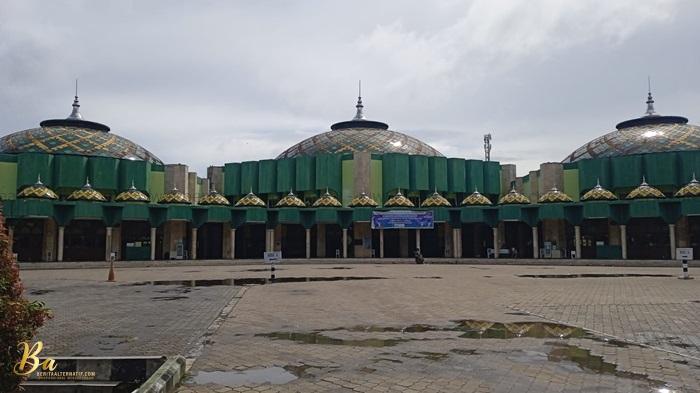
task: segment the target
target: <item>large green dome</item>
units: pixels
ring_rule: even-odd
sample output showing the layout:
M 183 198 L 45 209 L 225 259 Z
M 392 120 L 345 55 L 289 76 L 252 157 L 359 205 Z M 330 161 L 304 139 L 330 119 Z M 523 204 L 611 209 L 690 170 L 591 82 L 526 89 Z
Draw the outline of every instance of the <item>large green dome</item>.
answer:
M 617 130 L 606 134 L 591 141 L 577 149 L 564 159 L 563 163 L 568 163 L 586 159 L 621 156 L 636 154 L 696 150 L 700 150 L 700 127 L 689 124 L 687 118 L 679 116 L 662 116 L 655 113 L 653 105 L 654 101 L 650 92 L 647 101 L 647 111 L 645 116 L 621 122 L 616 126 Z
M 358 96 L 357 111 L 354 119 L 333 124 L 330 131 L 318 134 L 304 140 L 292 146 L 280 154 L 276 159 L 288 158 L 306 155 L 314 155 L 324 153 L 344 153 L 367 152 L 380 154 L 385 153 L 398 153 L 431 156 L 443 156 L 439 151 L 427 144 L 413 137 L 397 131 L 389 130 L 387 124 L 382 122 L 369 120 L 364 117 L 362 100 Z
M 76 155 L 109 157 L 123 159 L 142 160 L 162 164 L 160 159 L 143 147 L 127 139 L 109 132 L 110 128 L 106 125 L 90 121 L 84 120 L 79 112 L 78 99 L 77 95 L 73 104 L 73 111 L 68 118 L 42 121 L 39 128 L 33 128 L 13 133 L 0 138 L 0 153 L 7 153 L 14 154 L 28 152 L 36 152 L 54 154 L 72 154 Z

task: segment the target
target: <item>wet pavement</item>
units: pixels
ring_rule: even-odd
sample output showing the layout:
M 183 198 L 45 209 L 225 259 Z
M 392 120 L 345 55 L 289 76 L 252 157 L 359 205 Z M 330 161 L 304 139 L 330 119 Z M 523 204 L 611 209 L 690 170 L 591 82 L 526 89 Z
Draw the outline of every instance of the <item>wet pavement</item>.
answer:
M 43 337 L 65 341 L 94 352 L 108 351 L 171 350 L 175 347 L 195 360 L 181 393 L 245 391 L 296 392 L 318 391 L 339 392 L 363 391 L 370 392 L 700 392 L 700 281 L 677 280 L 675 269 L 644 268 L 406 265 L 359 265 L 339 266 L 287 265 L 276 273 L 288 282 L 263 283 L 259 266 L 180 267 L 120 269 L 117 284 L 103 283 L 104 271 L 23 271 L 31 298 L 47 300 L 62 316 L 42 330 Z M 97 341 L 81 331 L 102 328 Z M 158 331 L 141 330 L 159 320 Z M 166 344 L 174 332 L 177 345 Z M 202 335 L 206 344 L 194 352 Z M 240 283 L 247 283 L 245 291 L 238 292 Z M 88 344 L 76 344 L 86 337 Z

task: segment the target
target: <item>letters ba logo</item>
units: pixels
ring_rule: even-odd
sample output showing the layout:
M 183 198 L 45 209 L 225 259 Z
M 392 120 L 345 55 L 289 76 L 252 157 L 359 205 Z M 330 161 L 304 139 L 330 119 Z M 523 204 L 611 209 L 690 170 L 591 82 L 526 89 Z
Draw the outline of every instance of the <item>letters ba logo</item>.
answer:
M 43 341 L 38 341 L 30 347 L 27 342 L 23 342 L 18 345 L 22 352 L 22 357 L 18 363 L 14 367 L 14 373 L 21 376 L 29 376 L 40 367 L 45 371 L 54 371 L 56 368 L 55 360 L 51 358 L 46 358 L 42 362 L 38 356 L 41 352 L 43 348 Z

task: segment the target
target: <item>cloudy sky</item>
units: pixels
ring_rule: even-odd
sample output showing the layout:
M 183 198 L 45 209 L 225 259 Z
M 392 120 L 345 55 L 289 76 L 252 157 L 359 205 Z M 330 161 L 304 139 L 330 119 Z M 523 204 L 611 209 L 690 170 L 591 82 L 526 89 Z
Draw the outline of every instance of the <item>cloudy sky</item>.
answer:
M 242 1 L 49 1 L 3 0 L 0 4 L 0 135 L 37 126 L 41 120 L 69 115 L 75 77 L 79 78 L 83 117 L 109 125 L 113 131 L 143 145 L 168 163 L 185 163 L 204 176 L 206 166 L 246 160 L 272 158 L 291 145 L 353 116 L 358 78 L 362 80 L 366 116 L 389 123 L 391 128 L 420 138 L 450 157 L 483 158 L 482 134 L 493 133 L 492 159 L 517 164 L 519 174 L 538 168 L 539 162 L 558 161 L 588 140 L 614 129 L 615 123 L 644 113 L 648 74 L 651 78 L 658 113 L 683 115 L 700 124 L 700 1 L 683 0 L 528 0 Z

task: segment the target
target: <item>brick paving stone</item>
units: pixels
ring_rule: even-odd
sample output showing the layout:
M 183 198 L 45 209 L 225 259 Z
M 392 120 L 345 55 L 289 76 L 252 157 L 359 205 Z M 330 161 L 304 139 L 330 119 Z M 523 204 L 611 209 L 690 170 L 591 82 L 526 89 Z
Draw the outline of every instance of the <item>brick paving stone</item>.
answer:
M 299 282 L 249 287 L 206 344 L 189 373 L 285 367 L 299 377 L 283 385 L 260 384 L 241 386 L 183 384 L 178 392 L 253 391 L 297 392 L 372 392 L 576 392 L 591 391 L 648 392 L 665 384 L 684 392 L 700 391 L 700 280 L 676 280 L 677 269 L 666 268 L 430 265 L 362 265 L 340 270 L 329 269 L 329 265 L 281 265 L 277 277 L 373 276 L 387 279 L 377 280 Z M 104 270 L 23 271 L 22 276 L 31 289 L 57 289 L 54 293 L 30 296 L 47 301 L 61 315 L 40 332 L 56 352 L 114 346 L 112 352 L 169 351 L 185 354 L 236 293 L 237 287 L 205 287 L 182 294 L 179 287 L 153 288 L 171 292 L 155 293 L 150 286 L 125 286 L 104 283 Z M 417 323 L 445 328 L 467 318 L 501 323 L 559 321 L 633 343 L 621 346 L 586 338 L 553 338 L 473 339 L 459 337 L 461 332 L 433 330 L 413 332 L 399 330 Z M 264 277 L 257 266 L 238 265 L 119 269 L 120 283 L 150 280 Z M 668 274 L 672 277 L 538 278 L 518 277 L 524 274 L 570 274 L 574 273 L 641 273 Z M 259 335 L 276 332 L 318 335 L 305 336 L 306 342 Z M 160 329 L 137 331 L 148 324 L 160 325 Z M 173 297 L 184 296 L 188 299 L 156 300 L 158 296 Z M 79 338 L 96 336 L 89 342 L 77 344 Z M 175 343 L 167 343 L 165 337 L 175 337 Z M 312 342 L 321 333 L 321 341 Z

